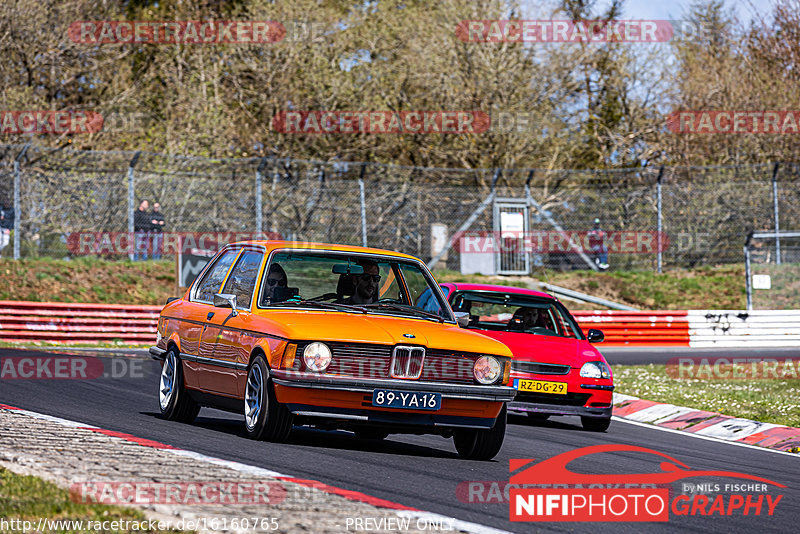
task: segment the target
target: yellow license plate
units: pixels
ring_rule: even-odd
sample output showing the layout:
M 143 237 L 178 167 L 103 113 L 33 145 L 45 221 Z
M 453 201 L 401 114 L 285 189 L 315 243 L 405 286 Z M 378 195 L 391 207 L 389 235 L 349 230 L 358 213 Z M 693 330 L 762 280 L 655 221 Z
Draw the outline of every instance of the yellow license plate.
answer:
M 514 379 L 514 386 L 516 390 L 527 392 L 559 394 L 567 394 L 567 383 L 534 380 Z

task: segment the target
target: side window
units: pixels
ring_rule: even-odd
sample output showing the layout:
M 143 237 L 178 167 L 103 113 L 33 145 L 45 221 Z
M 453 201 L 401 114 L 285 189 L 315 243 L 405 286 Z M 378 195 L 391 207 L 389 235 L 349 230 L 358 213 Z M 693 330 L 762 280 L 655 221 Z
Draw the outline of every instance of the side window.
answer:
M 229 250 L 219 257 L 215 263 L 206 273 L 204 277 L 198 284 L 194 300 L 206 302 L 213 302 L 214 294 L 218 293 L 223 281 L 239 250 Z
M 233 269 L 226 283 L 222 293 L 231 294 L 236 295 L 237 308 L 242 309 L 249 309 L 251 306 L 253 292 L 260 265 L 263 257 L 262 253 L 250 250 L 243 252 Z
M 432 290 L 427 280 L 422 272 L 414 266 L 404 264 L 400 264 L 400 268 L 407 287 L 409 291 L 413 306 L 422 310 L 445 315 L 442 309 L 438 299 Z

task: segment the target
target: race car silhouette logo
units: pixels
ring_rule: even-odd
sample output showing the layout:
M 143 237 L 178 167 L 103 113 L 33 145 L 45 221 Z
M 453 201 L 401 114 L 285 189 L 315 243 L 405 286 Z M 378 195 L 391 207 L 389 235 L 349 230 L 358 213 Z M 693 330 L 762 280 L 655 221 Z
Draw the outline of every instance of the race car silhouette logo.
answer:
M 783 495 L 762 495 L 718 494 L 713 500 L 707 495 L 679 495 L 670 502 L 668 484 L 688 478 L 703 477 L 724 477 L 759 482 L 758 486 L 770 485 L 785 489 L 782 484 L 760 477 L 734 471 L 696 470 L 668 455 L 651 449 L 631 445 L 611 444 L 580 448 L 531 465 L 532 459 L 510 459 L 510 485 L 510 521 L 668 521 L 670 509 L 676 515 L 772 515 Z M 612 452 L 637 452 L 655 455 L 661 458 L 660 472 L 651 473 L 595 474 L 576 473 L 566 467 L 571 461 L 594 454 Z M 726 489 L 735 491 L 746 485 L 738 484 L 725 484 Z M 533 486 L 552 485 L 557 487 L 529 487 Z M 661 487 L 642 487 L 657 485 Z

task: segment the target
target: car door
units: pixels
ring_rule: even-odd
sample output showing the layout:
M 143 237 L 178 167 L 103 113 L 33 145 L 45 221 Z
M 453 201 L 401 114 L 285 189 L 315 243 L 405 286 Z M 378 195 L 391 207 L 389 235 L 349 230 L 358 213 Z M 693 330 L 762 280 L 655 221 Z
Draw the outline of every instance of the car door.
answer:
M 219 310 L 213 306 L 213 295 L 219 293 L 226 278 L 240 251 L 239 249 L 231 249 L 226 251 L 214 261 L 213 265 L 204 273 L 196 285 L 191 296 L 190 303 L 195 309 L 193 315 L 198 318 L 200 322 L 192 325 L 192 339 L 182 339 L 182 349 L 189 357 L 185 358 L 186 381 L 188 385 L 203 388 L 204 376 L 207 372 L 213 372 L 215 367 L 212 363 L 215 343 L 219 334 L 219 329 L 214 323 L 214 317 L 218 315 Z
M 246 367 L 249 356 L 246 347 L 250 345 L 252 322 L 251 312 L 254 290 L 264 256 L 263 251 L 252 249 L 244 249 L 225 280 L 221 293 L 235 295 L 237 307 L 236 312 L 226 307 L 213 307 L 214 315 L 207 321 L 206 334 L 210 342 L 213 337 L 213 352 L 210 357 L 214 364 L 207 366 L 199 381 L 202 389 L 227 396 L 240 396 L 239 376 Z

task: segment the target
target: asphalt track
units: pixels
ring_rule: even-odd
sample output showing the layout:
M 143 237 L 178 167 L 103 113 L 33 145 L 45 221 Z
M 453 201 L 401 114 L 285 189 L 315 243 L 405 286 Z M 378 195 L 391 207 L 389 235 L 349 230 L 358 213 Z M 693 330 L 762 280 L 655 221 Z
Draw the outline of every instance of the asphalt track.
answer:
M 616 421 L 606 434 L 582 432 L 577 418 L 555 418 L 535 427 L 512 417 L 503 449 L 494 461 L 484 462 L 459 460 L 451 441 L 435 436 L 392 436 L 380 443 L 359 442 L 349 433 L 296 428 L 287 444 L 258 443 L 244 437 L 242 417 L 204 408 L 196 422 L 190 425 L 165 421 L 159 418 L 156 393 L 159 364 L 151 360 L 141 360 L 141 376 L 82 380 L 54 380 L 50 379 L 0 380 L 0 403 L 77 421 L 166 443 L 174 446 L 348 489 L 451 517 L 514 532 L 589 532 L 596 533 L 671 532 L 721 533 L 738 532 L 793 532 L 800 523 L 800 458 Z M 511 523 L 508 504 L 464 502 L 456 495 L 460 483 L 467 481 L 508 481 L 509 459 L 532 458 L 540 460 L 581 447 L 610 443 L 636 445 L 657 450 L 700 470 L 730 470 L 763 477 L 788 486 L 769 493 L 784 495 L 772 516 L 761 515 L 705 516 L 671 516 L 668 523 Z M 586 473 L 659 473 L 658 459 L 636 451 L 599 454 L 570 463 L 571 470 Z M 0 349 L 0 356 L 48 356 L 43 352 Z M 741 480 L 706 477 L 687 481 L 727 483 Z

